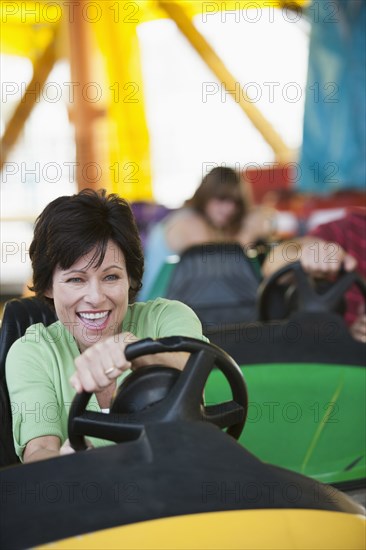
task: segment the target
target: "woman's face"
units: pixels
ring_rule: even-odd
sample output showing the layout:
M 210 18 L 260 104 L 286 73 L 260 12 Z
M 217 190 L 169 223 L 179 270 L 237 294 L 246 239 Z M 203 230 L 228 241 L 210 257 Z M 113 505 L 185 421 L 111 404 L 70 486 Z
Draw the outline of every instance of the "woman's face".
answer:
M 95 252 L 95 248 L 88 254 L 80 258 L 67 270 L 56 268 L 53 275 L 52 290 L 46 295 L 53 299 L 57 316 L 75 338 L 81 352 L 103 338 L 118 333 L 121 329 L 121 324 L 126 314 L 128 305 L 128 297 L 130 284 L 123 252 L 113 241 L 109 241 L 102 265 L 97 268 L 88 265 Z
M 207 203 L 205 210 L 205 214 L 215 228 L 222 229 L 229 225 L 237 209 L 237 204 L 233 199 L 229 198 L 211 198 Z

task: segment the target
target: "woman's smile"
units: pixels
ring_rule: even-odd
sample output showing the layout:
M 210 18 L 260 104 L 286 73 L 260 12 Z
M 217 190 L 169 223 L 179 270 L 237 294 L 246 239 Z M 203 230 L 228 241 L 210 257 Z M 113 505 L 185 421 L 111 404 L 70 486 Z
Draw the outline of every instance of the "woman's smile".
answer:
M 109 317 L 111 312 L 110 311 L 103 311 L 77 312 L 76 314 L 87 329 L 92 330 L 98 330 L 96 331 L 104 330 L 108 324 Z

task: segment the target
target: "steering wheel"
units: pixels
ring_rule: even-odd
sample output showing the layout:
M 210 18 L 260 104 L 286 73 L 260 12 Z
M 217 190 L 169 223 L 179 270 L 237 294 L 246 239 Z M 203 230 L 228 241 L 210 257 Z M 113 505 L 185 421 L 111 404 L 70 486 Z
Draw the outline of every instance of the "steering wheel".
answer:
M 345 293 L 353 284 L 357 285 L 366 301 L 366 281 L 356 272 L 346 272 L 342 270 L 339 274 L 338 278 L 333 282 L 328 283 L 328 288 L 321 293 L 316 291 L 313 278 L 305 272 L 300 262 L 296 261 L 281 268 L 270 276 L 267 280 L 263 282 L 259 288 L 258 301 L 259 321 L 268 321 L 274 318 L 270 311 L 271 297 L 275 290 L 278 279 L 289 272 L 293 271 L 298 298 L 298 310 L 304 312 L 331 312 L 335 311 Z
M 183 371 L 163 366 L 150 366 L 138 368 L 123 381 L 112 404 L 109 414 L 87 411 L 85 410 L 92 394 L 85 391 L 76 395 L 70 408 L 68 430 L 70 444 L 76 450 L 86 450 L 85 435 L 106 439 L 117 442 L 128 441 L 137 438 L 146 424 L 179 421 L 209 421 L 221 428 L 227 428 L 227 433 L 237 439 L 242 432 L 247 415 L 248 399 L 246 385 L 239 366 L 227 353 L 217 346 L 192 338 L 175 336 L 153 340 L 149 338 L 127 345 L 125 352 L 127 360 L 132 361 L 141 356 L 166 352 L 187 352 L 191 354 Z M 225 376 L 231 388 L 233 400 L 222 404 L 205 406 L 202 401 L 203 390 L 209 375 L 214 367 L 220 369 Z

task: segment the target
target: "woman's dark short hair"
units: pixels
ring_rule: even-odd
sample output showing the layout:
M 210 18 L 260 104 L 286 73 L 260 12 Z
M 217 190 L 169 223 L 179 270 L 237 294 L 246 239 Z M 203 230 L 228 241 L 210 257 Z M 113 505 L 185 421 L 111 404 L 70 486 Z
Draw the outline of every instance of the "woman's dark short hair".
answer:
M 248 209 L 248 205 L 245 198 L 244 189 L 244 185 L 240 173 L 229 167 L 220 167 L 213 168 L 204 178 L 194 194 L 192 198 L 186 201 L 185 205 L 193 208 L 204 216 L 206 206 L 209 200 L 213 198 L 226 199 L 230 199 L 234 200 L 237 206 L 235 213 L 231 221 L 230 225 L 227 229 L 235 233 L 239 229 L 242 219 L 247 213 Z
M 119 247 L 125 256 L 127 272 L 131 282 L 129 297 L 130 303 L 135 297 L 136 293 L 140 290 L 144 264 L 143 253 L 139 234 L 131 208 L 127 202 L 115 194 L 106 195 L 106 190 L 95 191 L 88 188 L 75 195 L 60 197 L 49 203 L 37 219 L 35 224 L 33 240 L 29 251 L 33 269 L 33 290 L 37 296 L 46 300 L 52 305 L 54 301 L 45 297 L 45 293 L 52 287 L 53 274 L 56 267 L 63 269 L 68 269 L 80 258 L 96 248 L 95 253 L 89 264 L 99 267 L 103 262 L 109 240 L 113 240 Z

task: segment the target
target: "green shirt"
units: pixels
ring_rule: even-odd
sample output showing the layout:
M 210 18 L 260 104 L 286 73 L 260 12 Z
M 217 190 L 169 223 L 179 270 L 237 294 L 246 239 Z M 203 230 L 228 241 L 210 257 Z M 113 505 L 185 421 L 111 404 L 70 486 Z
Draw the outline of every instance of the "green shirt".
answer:
M 70 384 L 69 379 L 75 371 L 74 360 L 80 353 L 75 339 L 59 320 L 48 327 L 38 323 L 29 327 L 24 336 L 16 341 L 9 350 L 6 362 L 6 376 L 13 416 L 13 434 L 16 453 L 21 459 L 27 442 L 37 437 L 51 435 L 59 437 L 62 444 L 67 438 L 67 423 L 70 406 L 76 392 Z M 139 339 L 148 337 L 157 338 L 172 336 L 187 336 L 207 341 L 203 335 L 200 321 L 189 307 L 179 302 L 159 298 L 153 301 L 129 305 L 121 330 L 131 332 Z M 90 400 L 88 410 L 101 411 L 94 393 Z M 111 443 L 103 440 L 90 438 L 95 447 Z M 116 383 L 120 383 L 127 373 L 122 373 Z

